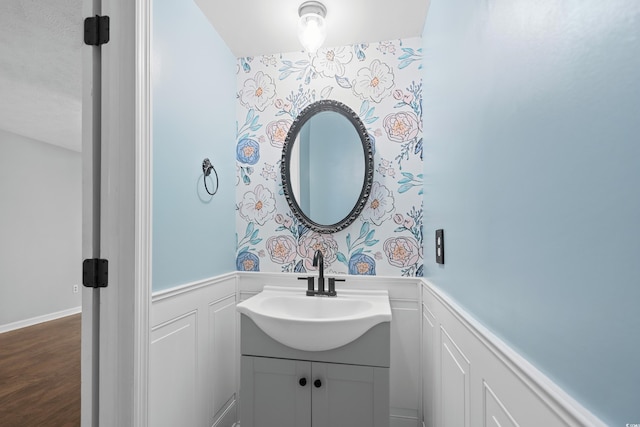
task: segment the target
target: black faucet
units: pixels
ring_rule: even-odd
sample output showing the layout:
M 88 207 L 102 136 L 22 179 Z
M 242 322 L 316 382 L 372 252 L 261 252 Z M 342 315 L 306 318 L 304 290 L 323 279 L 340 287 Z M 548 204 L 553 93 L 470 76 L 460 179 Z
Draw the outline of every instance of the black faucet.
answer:
M 335 288 L 335 282 L 344 282 L 345 279 L 328 278 L 328 290 L 325 292 L 324 263 L 324 259 L 323 254 L 320 250 L 316 250 L 313 259 L 312 264 L 314 267 L 318 267 L 319 272 L 318 281 L 318 289 L 314 290 L 314 276 L 302 277 L 297 278 L 300 280 L 306 280 L 308 285 L 306 293 L 307 296 L 313 296 L 322 295 L 331 297 L 335 297 L 337 294 Z
M 316 250 L 314 254 L 312 265 L 315 267 L 318 267 L 319 271 L 318 284 L 318 288 L 317 293 L 324 294 L 324 263 L 323 254 L 321 250 Z

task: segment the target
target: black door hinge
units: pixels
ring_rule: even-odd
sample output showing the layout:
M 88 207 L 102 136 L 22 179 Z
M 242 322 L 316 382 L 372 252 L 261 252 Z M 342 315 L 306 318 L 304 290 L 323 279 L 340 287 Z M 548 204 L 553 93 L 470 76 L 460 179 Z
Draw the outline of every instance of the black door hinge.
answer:
M 91 288 L 98 288 L 107 287 L 108 281 L 108 260 L 104 259 L 85 259 L 83 262 L 83 286 Z
M 84 20 L 84 40 L 85 44 L 93 46 L 99 46 L 108 43 L 109 39 L 109 16 L 101 16 L 97 15 L 94 17 L 89 17 Z

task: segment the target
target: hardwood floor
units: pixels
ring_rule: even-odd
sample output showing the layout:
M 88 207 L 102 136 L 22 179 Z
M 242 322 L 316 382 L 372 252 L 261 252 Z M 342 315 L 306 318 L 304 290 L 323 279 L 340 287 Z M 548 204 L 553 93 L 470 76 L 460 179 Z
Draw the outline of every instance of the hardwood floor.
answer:
M 80 355 L 81 315 L 77 314 L 60 319 L 0 334 L 0 427 L 25 427 L 30 426 L 75 427 L 80 425 Z

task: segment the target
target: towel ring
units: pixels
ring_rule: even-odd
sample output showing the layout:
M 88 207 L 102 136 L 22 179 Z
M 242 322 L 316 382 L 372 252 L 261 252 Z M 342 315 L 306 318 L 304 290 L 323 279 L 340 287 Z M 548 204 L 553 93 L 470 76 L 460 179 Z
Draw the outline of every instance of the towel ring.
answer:
M 219 180 L 218 175 L 216 170 L 208 158 L 205 158 L 202 163 L 202 169 L 204 174 L 203 179 L 205 188 L 208 194 L 213 196 L 217 193 L 219 186 Z M 216 183 L 214 192 L 209 191 L 207 184 L 206 179 L 211 173 L 213 171 L 215 175 L 215 181 Z

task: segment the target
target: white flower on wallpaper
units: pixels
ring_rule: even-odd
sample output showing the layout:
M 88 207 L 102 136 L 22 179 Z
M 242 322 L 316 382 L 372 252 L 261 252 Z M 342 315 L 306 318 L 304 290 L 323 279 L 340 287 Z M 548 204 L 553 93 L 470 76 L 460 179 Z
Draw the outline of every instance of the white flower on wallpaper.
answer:
M 329 266 L 337 260 L 338 244 L 332 235 L 326 234 L 322 234 L 312 231 L 308 231 L 299 238 L 297 252 L 302 258 L 305 267 L 307 271 L 318 269 L 312 265 L 313 258 L 316 251 L 319 250 L 323 253 L 323 258 L 325 267 Z
M 273 217 L 275 210 L 275 199 L 273 194 L 269 189 L 264 187 L 262 184 L 258 184 L 254 189 L 254 191 L 249 191 L 245 193 L 242 202 L 238 205 L 240 216 L 248 222 L 254 222 L 260 225 L 264 225 L 269 220 Z
M 292 120 L 286 119 L 281 119 L 279 120 L 270 122 L 267 126 L 266 131 L 268 137 L 271 145 L 277 148 L 282 149 L 283 146 L 290 127 L 292 124 Z
M 383 125 L 387 135 L 390 140 L 396 142 L 406 142 L 411 140 L 416 137 L 421 130 L 420 122 L 414 112 L 410 111 L 401 111 L 399 112 L 390 114 L 386 116 L 383 122 Z
M 414 237 L 394 237 L 386 240 L 383 247 L 385 253 L 390 264 L 396 267 L 405 268 L 414 265 L 422 258 L 421 249 Z
M 394 75 L 392 69 L 386 64 L 375 58 L 371 63 L 370 67 L 360 68 L 353 83 L 353 92 L 363 100 L 368 100 L 373 102 L 380 103 L 385 97 L 389 96 L 394 85 Z
M 386 220 L 390 219 L 394 210 L 394 198 L 392 192 L 385 186 L 376 181 L 372 185 L 370 196 L 361 214 L 362 220 L 364 221 L 368 221 L 378 226 L 382 224 Z
M 254 108 L 260 111 L 264 111 L 276 94 L 276 88 L 272 78 L 261 71 L 258 71 L 253 79 L 248 79 L 244 82 L 244 86 L 239 95 L 241 104 L 248 108 Z
M 352 61 L 353 55 L 350 49 L 346 47 L 338 47 L 336 48 L 329 48 L 319 49 L 312 61 L 312 65 L 318 74 L 320 74 L 325 77 L 333 78 L 337 76 L 343 76 L 345 72 L 345 65 Z
M 277 236 L 273 236 L 267 239 L 266 244 L 266 248 L 273 262 L 279 264 L 287 264 L 292 262 L 296 259 L 297 253 L 297 244 L 293 237 L 288 235 L 279 235 Z
M 323 251 L 326 274 L 423 276 L 422 186 L 423 188 L 421 41 L 416 38 L 319 49 L 317 53 L 292 52 L 253 58 L 239 58 L 236 147 L 238 178 L 236 182 L 237 206 L 236 268 L 241 271 L 283 272 L 305 274 L 317 268 L 312 266 L 313 254 L 318 250 Z M 320 234 L 309 229 L 294 216 L 285 200 L 280 173 L 282 150 L 289 131 L 299 112 L 311 103 L 321 99 L 334 99 L 347 105 L 360 116 L 374 147 L 374 180 L 369 198 L 357 221 L 342 231 L 331 234 Z M 335 172 L 327 165 L 329 173 Z

